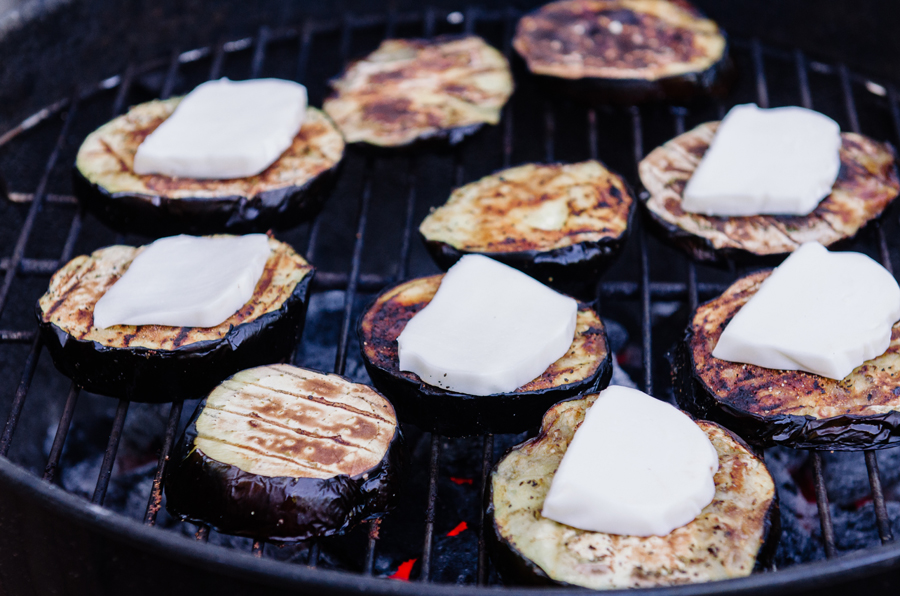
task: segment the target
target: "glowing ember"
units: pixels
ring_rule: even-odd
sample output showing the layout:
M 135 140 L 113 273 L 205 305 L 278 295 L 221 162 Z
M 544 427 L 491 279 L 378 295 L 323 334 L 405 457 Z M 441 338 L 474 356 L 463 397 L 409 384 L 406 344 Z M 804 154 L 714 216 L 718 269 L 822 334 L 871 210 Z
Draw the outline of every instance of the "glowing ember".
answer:
M 394 579 L 404 581 L 409 581 L 410 575 L 417 560 L 417 558 L 413 558 L 400 564 L 397 571 L 387 577 L 390 579 Z
M 467 522 L 463 521 L 457 525 L 454 529 L 447 533 L 447 536 L 450 537 L 456 536 L 464 531 L 468 529 Z
M 472 485 L 475 481 L 471 478 L 466 478 L 454 477 L 450 477 L 450 481 L 458 485 Z

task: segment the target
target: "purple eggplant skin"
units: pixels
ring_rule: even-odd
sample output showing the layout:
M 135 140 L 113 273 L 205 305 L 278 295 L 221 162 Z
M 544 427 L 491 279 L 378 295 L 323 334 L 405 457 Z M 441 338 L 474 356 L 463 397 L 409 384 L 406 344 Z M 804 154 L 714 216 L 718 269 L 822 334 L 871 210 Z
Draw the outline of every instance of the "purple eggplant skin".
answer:
M 194 342 L 172 350 L 155 350 L 142 347 L 109 347 L 93 341 L 76 339 L 52 323 L 43 321 L 40 304 L 35 305 L 40 333 L 57 369 L 88 391 L 138 402 L 165 403 L 177 400 L 199 398 L 207 394 L 223 379 L 240 370 L 281 360 L 289 355 L 302 334 L 308 302 L 308 291 L 315 270 L 310 270 L 296 286 L 280 308 L 234 327 L 222 339 Z
M 207 524 L 219 532 L 279 542 L 292 542 L 341 534 L 364 521 L 379 517 L 396 505 L 408 459 L 402 435 L 398 425 L 386 453 L 378 465 L 356 476 L 340 475 L 328 478 L 267 477 L 246 472 L 235 466 L 214 460 L 195 448 L 196 421 L 206 403 L 205 399 L 198 407 L 184 432 L 165 479 L 166 509 L 174 518 L 198 524 Z

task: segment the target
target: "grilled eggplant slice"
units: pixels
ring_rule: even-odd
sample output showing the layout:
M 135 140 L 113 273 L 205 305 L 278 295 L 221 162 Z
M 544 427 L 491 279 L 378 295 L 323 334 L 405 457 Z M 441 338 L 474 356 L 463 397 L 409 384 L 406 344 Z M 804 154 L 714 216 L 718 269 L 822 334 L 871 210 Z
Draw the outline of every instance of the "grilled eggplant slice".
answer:
M 73 181 L 76 197 L 102 222 L 119 231 L 161 236 L 183 233 L 191 234 L 264 232 L 272 227 L 287 228 L 316 213 L 322 205 L 335 179 L 344 151 L 344 139 L 329 118 L 320 110 L 308 107 L 305 121 L 289 149 L 260 175 L 229 180 L 204 180 L 153 175 L 139 175 L 133 172 L 134 156 L 140 143 L 174 112 L 181 98 L 156 100 L 134 106 L 125 114 L 105 124 L 87 137 L 77 155 Z
M 725 326 L 755 293 L 771 271 L 762 271 L 741 278 L 717 298 L 700 306 L 694 314 L 683 343 L 679 347 L 673 361 L 678 401 L 682 408 L 697 416 L 717 421 L 738 433 L 748 442 L 761 446 L 779 444 L 796 448 L 838 450 L 884 448 L 900 442 L 900 322 L 893 327 L 891 342 L 885 354 L 861 364 L 850 375 L 839 381 L 806 372 L 769 369 L 753 365 L 728 362 L 714 358 L 712 352 Z
M 779 532 L 778 508 L 774 482 L 763 461 L 739 437 L 711 422 L 697 421 L 719 454 L 719 469 L 715 476 L 716 495 L 695 520 L 665 536 L 637 537 L 579 530 L 542 517 L 541 511 L 553 477 L 577 428 L 597 396 L 590 395 L 558 403 L 546 413 L 539 435 L 510 450 L 492 470 L 485 523 L 492 556 L 504 580 L 516 583 L 577 585 L 595 589 L 652 587 L 718 580 L 749 575 L 751 571 L 768 567 L 774 554 Z
M 478 434 L 523 432 L 537 427 L 545 411 L 553 404 L 566 398 L 607 387 L 612 374 L 612 365 L 605 329 L 599 316 L 588 304 L 579 303 L 574 341 L 569 351 L 546 370 L 541 376 L 509 393 L 478 396 L 449 391 L 423 383 L 416 374 L 399 370 L 397 339 L 409 320 L 429 303 L 439 288 L 443 275 L 434 275 L 401 283 L 381 293 L 360 318 L 358 329 L 363 360 L 374 386 L 387 395 L 395 406 L 401 420 L 412 423 L 424 430 L 448 436 L 461 436 Z
M 224 378 L 244 368 L 278 361 L 288 356 L 301 335 L 308 301 L 306 294 L 315 269 L 288 245 L 270 238 L 271 255 L 249 302 L 219 326 L 210 328 L 173 327 L 153 325 L 135 326 L 117 325 L 102 330 L 93 326 L 93 309 L 98 300 L 124 273 L 142 248 L 120 245 L 107 247 L 75 258 L 53 275 L 48 291 L 37 301 L 36 310 L 42 336 L 57 368 L 89 391 L 135 401 L 160 402 L 203 397 Z
M 733 68 L 729 57 L 726 36 L 713 21 L 706 18 L 694 7 L 684 0 L 561 0 L 546 5 L 526 15 L 519 21 L 513 45 L 528 67 L 548 89 L 594 103 L 637 103 L 657 100 L 684 101 L 700 94 L 723 94 L 732 78 Z
M 826 246 L 851 238 L 870 221 L 878 217 L 897 196 L 900 189 L 894 151 L 891 146 L 854 133 L 842 133 L 841 168 L 831 193 L 807 216 L 762 215 L 743 217 L 716 217 L 684 212 L 681 207 L 685 186 L 711 144 L 719 123 L 709 121 L 655 149 L 640 163 L 639 172 L 642 183 L 649 194 L 644 203 L 651 218 L 666 237 L 697 260 L 719 262 L 732 258 L 745 261 L 762 257 L 775 259 L 793 251 L 805 242 L 817 241 Z
M 603 270 L 609 265 L 625 243 L 635 202 L 629 189 L 620 176 L 607 170 L 600 162 L 594 160 L 573 164 L 528 164 L 498 172 L 455 190 L 446 203 L 428 215 L 418 229 L 436 263 L 446 270 L 467 253 L 483 254 L 521 270 L 545 283 L 558 286 L 562 282 L 588 282 L 592 287 Z
M 502 54 L 477 36 L 443 36 L 433 39 L 391 39 L 383 41 L 375 52 L 349 66 L 342 76 L 330 82 L 335 93 L 324 102 L 323 109 L 334 119 L 349 144 L 362 142 L 381 147 L 404 146 L 423 139 L 448 139 L 451 144 L 456 144 L 485 124 L 498 124 L 502 108 L 513 91 L 513 82 L 508 62 Z
M 391 402 L 366 385 L 356 384 L 343 377 L 285 365 L 269 365 L 242 371 L 225 380 L 200 404 L 182 437 L 179 450 L 168 470 L 165 485 L 168 511 L 179 519 L 211 525 L 220 532 L 288 542 L 342 533 L 363 520 L 379 517 L 395 506 L 406 458 L 402 437 Z

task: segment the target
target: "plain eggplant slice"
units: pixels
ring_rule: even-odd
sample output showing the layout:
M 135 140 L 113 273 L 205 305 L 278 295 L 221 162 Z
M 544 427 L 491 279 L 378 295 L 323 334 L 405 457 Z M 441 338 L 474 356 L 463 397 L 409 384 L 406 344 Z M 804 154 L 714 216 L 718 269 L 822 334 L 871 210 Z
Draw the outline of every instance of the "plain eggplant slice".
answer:
M 485 124 L 498 124 L 502 108 L 513 91 L 513 81 L 508 62 L 502 54 L 478 36 L 444 36 L 433 39 L 387 39 L 374 52 L 350 65 L 341 76 L 331 82 L 334 92 L 324 103 L 323 108 L 337 124 L 348 143 L 362 142 L 384 147 L 404 146 L 423 139 L 448 139 L 451 144 L 455 144 Z
M 592 160 L 573 164 L 528 164 L 500 171 L 454 190 L 447 202 L 430 213 L 418 228 L 435 262 L 447 269 L 465 254 L 479 253 L 515 267 L 545 283 L 558 286 L 560 282 L 588 281 L 592 286 L 602 271 L 609 265 L 625 243 L 635 202 L 629 189 L 621 177 L 605 168 L 600 162 Z
M 749 575 L 755 569 L 764 569 L 770 564 L 779 536 L 778 506 L 774 483 L 761 456 L 756 455 L 739 437 L 711 422 L 697 421 L 719 454 L 719 469 L 715 476 L 716 492 L 714 499 L 694 521 L 663 536 L 639 537 L 578 530 L 543 517 L 541 511 L 553 477 L 587 410 L 598 396 L 591 395 L 558 403 L 546 413 L 539 435 L 508 451 L 491 472 L 485 523 L 492 557 L 504 580 L 511 583 L 577 585 L 594 589 L 643 588 L 718 580 Z
M 739 279 L 719 297 L 700 306 L 695 313 L 673 361 L 677 396 L 680 406 L 696 416 L 717 421 L 739 434 L 750 443 L 761 446 L 779 444 L 791 447 L 830 450 L 855 450 L 887 447 L 900 442 L 900 322 L 893 327 L 891 342 L 885 354 L 861 364 L 850 375 L 839 381 L 806 372 L 769 369 L 749 364 L 733 363 L 714 358 L 711 353 L 726 325 L 759 288 L 772 271 L 761 271 Z
M 709 121 L 655 149 L 639 164 L 640 179 L 649 194 L 645 201 L 647 211 L 666 237 L 696 259 L 704 261 L 723 261 L 729 258 L 746 259 L 764 257 L 779 257 L 791 252 L 804 242 L 817 241 L 826 246 L 851 238 L 870 221 L 878 217 L 896 197 L 900 189 L 894 151 L 891 146 L 854 133 L 842 133 L 841 168 L 831 193 L 807 216 L 762 215 L 743 217 L 716 217 L 684 212 L 681 208 L 684 188 L 711 144 L 719 123 Z
M 168 468 L 165 485 L 167 510 L 176 518 L 210 525 L 221 532 L 280 541 L 294 541 L 341 533 L 364 520 L 379 517 L 395 506 L 406 458 L 402 437 L 391 402 L 366 385 L 356 384 L 343 377 L 285 365 L 269 365 L 242 371 L 225 380 L 199 405 Z
M 57 368 L 89 391 L 135 401 L 160 402 L 202 397 L 224 378 L 247 367 L 276 362 L 288 356 L 302 333 L 308 299 L 306 294 L 315 269 L 288 245 L 270 237 L 269 242 L 272 251 L 250 301 L 219 326 L 210 328 L 175 327 L 153 325 L 135 326 L 117 325 L 102 330 L 93 326 L 93 308 L 109 287 L 117 281 L 140 251 L 140 247 L 116 245 L 74 258 L 52 276 L 49 288 L 35 306 L 41 334 Z
M 344 140 L 332 121 L 320 110 L 308 107 L 305 121 L 290 147 L 271 165 L 259 175 L 229 180 L 204 180 L 156 175 L 139 175 L 133 172 L 134 157 L 140 143 L 174 112 L 181 98 L 156 100 L 134 106 L 125 114 L 107 123 L 89 135 L 79 149 L 73 174 L 73 182 L 76 196 L 96 217 L 114 229 L 152 236 L 162 236 L 180 233 L 265 232 L 271 227 L 288 228 L 317 213 L 324 201 L 335 179 L 344 151 Z
M 440 285 L 443 275 L 435 275 L 404 282 L 382 292 L 361 316 L 358 328 L 363 360 L 374 386 L 387 395 L 395 406 L 401 420 L 412 423 L 424 430 L 448 436 L 460 436 L 489 433 L 517 433 L 536 428 L 547 409 L 559 400 L 607 387 L 612 373 L 612 365 L 605 329 L 599 316 L 588 304 L 579 303 L 574 341 L 569 351 L 536 379 L 510 393 L 477 396 L 445 390 L 422 382 L 416 374 L 399 370 L 397 339 L 409 320 L 430 302 Z
M 526 15 L 519 21 L 513 45 L 528 67 L 550 91 L 564 94 L 592 102 L 633 103 L 658 100 L 687 100 L 699 94 L 722 94 L 734 76 L 726 36 L 717 25 L 684 0 L 561 0 L 541 7 Z

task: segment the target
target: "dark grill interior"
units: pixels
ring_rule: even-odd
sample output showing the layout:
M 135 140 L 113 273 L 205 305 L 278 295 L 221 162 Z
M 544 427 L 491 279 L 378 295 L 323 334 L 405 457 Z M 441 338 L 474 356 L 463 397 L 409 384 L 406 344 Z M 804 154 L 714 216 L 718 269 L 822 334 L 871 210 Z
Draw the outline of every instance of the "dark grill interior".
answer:
M 117 512 L 216 544 L 252 551 L 253 555 L 380 576 L 411 574 L 413 579 L 446 583 L 499 584 L 483 547 L 481 494 L 490 468 L 506 449 L 526 435 L 448 439 L 404 427 L 412 458 L 411 472 L 399 510 L 344 537 L 283 547 L 225 536 L 170 519 L 162 505 L 162 479 L 167 455 L 197 402 L 155 406 L 118 401 L 82 392 L 54 370 L 35 332 L 32 308 L 54 271 L 73 256 L 116 242 L 143 244 L 147 238 L 117 235 L 80 210 L 70 192 L 70 168 L 84 135 L 134 103 L 186 92 L 207 78 L 274 76 L 306 83 L 312 105 L 322 105 L 329 77 L 338 74 L 347 60 L 371 51 L 384 36 L 430 36 L 443 33 L 476 32 L 512 58 L 518 88 L 499 126 L 488 128 L 457 147 L 410 153 L 369 152 L 351 147 L 335 192 L 316 221 L 275 236 L 292 244 L 318 268 L 307 328 L 292 362 L 369 381 L 358 357 L 355 321 L 373 295 L 392 282 L 437 272 L 414 231 L 429 208 L 443 202 L 454 187 L 504 167 L 530 161 L 575 161 L 597 157 L 639 189 L 635 166 L 647 150 L 703 121 L 720 118 L 732 104 L 754 101 L 763 107 L 800 104 L 827 113 L 847 130 L 894 142 L 900 139 L 900 116 L 895 88 L 859 77 L 843 66 L 812 61 L 800 51 L 767 47 L 754 40 L 731 40 L 741 79 L 726 103 L 707 102 L 687 107 L 589 108 L 539 95 L 511 52 L 510 41 L 518 13 L 511 9 L 488 11 L 470 8 L 457 12 L 394 13 L 308 21 L 289 28 L 261 28 L 255 37 L 172 54 L 79 89 L 0 136 L 0 166 L 10 193 L 0 212 L 18 234 L 1 239 L 3 281 L 0 290 L 0 398 L 9 413 L 0 441 L 0 453 L 38 476 Z M 731 263 L 723 270 L 696 265 L 646 232 L 638 216 L 624 254 L 596 287 L 596 297 L 623 370 L 645 391 L 672 398 L 665 353 L 681 335 L 691 310 L 749 270 Z M 894 540 L 875 451 L 865 452 L 865 467 L 875 521 L 867 539 L 837 537 L 828 500 L 829 464 L 820 453 L 802 454 L 781 448 L 767 458 L 793 481 L 809 473 L 819 517 L 821 544 L 807 553 L 797 546 L 779 557 L 780 565 L 816 558 L 821 550 L 829 558 L 861 545 Z M 890 209 L 880 224 L 870 226 L 849 247 L 880 259 L 890 271 L 896 255 L 897 210 Z M 860 471 L 863 457 L 845 469 Z

